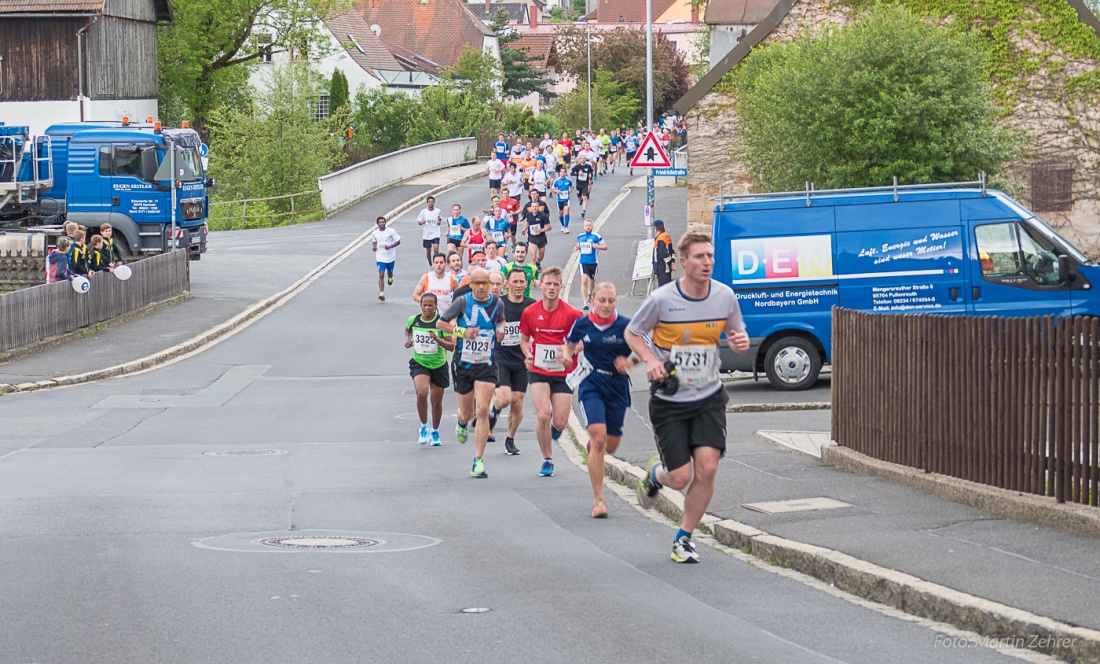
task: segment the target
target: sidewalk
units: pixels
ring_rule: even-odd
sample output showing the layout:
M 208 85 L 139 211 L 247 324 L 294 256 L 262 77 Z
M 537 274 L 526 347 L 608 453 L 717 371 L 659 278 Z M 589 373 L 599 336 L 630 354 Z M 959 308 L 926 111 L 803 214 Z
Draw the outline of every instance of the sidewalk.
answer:
M 971 595 L 1076 626 L 1100 630 L 1100 541 L 1058 530 L 1011 521 L 881 479 L 848 473 L 825 465 L 812 455 L 815 445 L 828 438 L 830 410 L 742 412 L 728 414 L 727 454 L 720 465 L 717 488 L 708 512 L 719 519 L 729 519 L 789 541 L 788 553 L 806 544 L 838 552 L 883 568 L 884 573 L 894 570 Z M 640 306 L 641 298 L 629 296 L 634 249 L 645 233 L 633 212 L 645 204 L 645 188 L 635 188 L 600 231 L 611 249 L 601 255 L 600 276 L 615 282 L 619 290 L 619 311 L 629 316 Z M 634 466 L 637 477 L 656 450 L 646 414 L 649 396 L 644 370 L 633 373 L 633 405 L 617 457 Z M 726 383 L 731 405 L 752 403 L 829 402 L 828 379 L 804 393 L 778 393 L 764 381 L 738 380 Z M 657 208 L 674 238 L 687 228 L 683 189 L 657 189 Z M 991 610 L 977 616 L 945 610 L 938 618 L 973 629 L 980 624 L 1002 636 L 1018 634 L 1022 628 Z M 834 568 L 822 562 L 829 554 L 777 554 L 772 560 L 831 582 Z M 1100 656 L 1096 647 L 1082 651 L 1087 634 L 1069 649 L 1039 648 L 1065 657 L 1069 652 L 1085 661 Z M 883 593 L 869 598 L 908 610 L 908 599 L 883 585 Z M 761 432 L 821 432 L 814 435 L 773 433 L 771 441 L 757 434 Z M 680 518 L 674 506 L 663 500 L 672 519 Z M 921 616 L 944 607 L 914 609 Z M 792 500 L 788 505 L 758 505 Z M 575 301 L 577 285 L 569 296 Z M 956 613 L 959 621 L 946 620 Z
M 184 342 L 221 323 L 295 283 L 324 260 L 374 226 L 375 216 L 386 214 L 410 200 L 420 199 L 429 191 L 483 173 L 483 165 L 476 164 L 439 170 L 374 194 L 358 204 L 326 220 L 276 228 L 215 232 L 210 235 L 209 250 L 200 260 L 191 263 L 191 298 L 144 316 L 4 364 L 0 364 L 0 383 L 14 385 L 88 372 L 134 361 Z

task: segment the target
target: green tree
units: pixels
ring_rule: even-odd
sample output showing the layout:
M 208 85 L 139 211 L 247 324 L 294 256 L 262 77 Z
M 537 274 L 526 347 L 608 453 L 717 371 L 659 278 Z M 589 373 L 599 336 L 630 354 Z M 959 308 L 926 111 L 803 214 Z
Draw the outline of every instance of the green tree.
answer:
M 896 175 L 903 184 L 971 180 L 982 170 L 995 175 L 1016 152 L 1016 135 L 995 124 L 995 111 L 984 75 L 986 62 L 973 37 L 926 23 L 902 10 L 874 10 L 845 28 L 828 31 L 821 38 L 805 38 L 753 51 L 733 78 L 742 142 L 738 151 L 764 190 L 801 189 L 808 180 L 825 189 L 888 184 Z
M 494 118 L 494 111 L 500 99 L 499 87 L 500 83 L 499 67 L 495 57 L 468 47 L 463 53 L 457 66 L 444 71 L 437 84 L 421 91 L 418 106 L 408 133 L 408 144 L 413 145 L 440 140 L 488 133 L 498 126 Z
M 587 12 L 587 0 L 572 0 L 572 5 L 573 13 L 579 15 L 585 15 Z
M 592 34 L 591 53 L 592 68 L 606 70 L 638 99 L 645 100 L 647 81 L 645 28 L 621 28 Z M 667 110 L 687 92 L 691 81 L 691 71 L 682 54 L 661 32 L 654 32 L 653 56 L 654 111 L 659 114 Z M 575 26 L 558 32 L 557 48 L 558 62 L 561 71 L 586 81 L 588 64 L 588 29 Z
M 615 80 L 610 73 L 602 70 L 594 70 L 594 76 L 591 108 L 593 128 L 610 128 L 617 127 L 624 123 L 632 124 L 640 115 L 642 103 L 623 84 Z M 588 114 L 589 110 L 587 86 L 583 82 L 578 87 L 556 99 L 550 110 L 565 126 L 577 128 L 588 125 Z
M 547 89 L 546 73 L 537 71 L 530 65 L 533 60 L 526 48 L 519 48 L 511 46 L 522 37 L 521 33 L 508 26 L 509 15 L 503 8 L 494 14 L 489 27 L 498 37 L 503 82 L 502 93 L 503 97 L 521 98 L 535 91 L 544 97 L 554 96 Z M 536 11 L 533 6 L 530 11 Z
M 360 151 L 362 160 L 408 147 L 408 135 L 419 107 L 418 101 L 401 91 L 388 91 L 383 88 L 365 90 L 361 88 L 356 94 L 351 121 L 355 147 Z
M 332 171 L 339 161 L 341 153 L 340 135 L 348 117 L 339 109 L 327 120 L 314 121 L 313 104 L 324 88 L 324 81 L 299 62 L 273 69 L 269 84 L 257 92 L 254 102 L 247 108 L 219 107 L 211 112 L 209 127 L 211 137 L 210 172 L 219 180 L 218 197 L 225 200 L 274 196 L 316 189 L 318 177 Z M 270 201 L 269 206 L 277 213 L 289 208 L 289 201 Z
M 337 68 L 333 72 L 329 87 L 329 101 L 331 109 L 336 110 L 349 104 L 349 85 L 348 80 L 341 70 Z
M 170 0 L 173 22 L 163 25 L 158 41 L 158 71 L 161 106 L 171 113 L 179 113 L 182 117 L 165 116 L 165 120 L 173 123 L 188 118 L 199 131 L 205 133 L 211 111 L 227 101 L 244 104 L 243 92 L 248 75 L 246 65 L 258 60 L 266 53 L 291 52 L 295 58 L 323 55 L 320 50 L 325 32 L 319 17 L 348 10 L 352 0 Z
M 454 83 L 467 93 L 481 99 L 483 103 L 492 104 L 499 100 L 501 96 L 502 75 L 499 61 L 489 53 L 467 46 L 463 50 L 457 65 L 445 71 L 441 80 L 446 79 Z

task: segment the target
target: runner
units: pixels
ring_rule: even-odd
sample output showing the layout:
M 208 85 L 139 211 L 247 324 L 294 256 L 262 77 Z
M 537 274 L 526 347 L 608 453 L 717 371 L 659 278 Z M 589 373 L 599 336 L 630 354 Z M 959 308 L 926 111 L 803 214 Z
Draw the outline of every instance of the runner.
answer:
M 523 187 L 524 191 L 529 193 L 531 191 L 532 181 L 532 177 L 538 165 L 538 162 L 534 156 L 528 151 L 528 157 L 520 162 L 520 170 L 523 176 Z
M 526 232 L 529 245 L 535 248 L 531 250 L 534 266 L 541 270 L 541 262 L 545 255 L 547 240 L 547 232 L 551 227 L 547 208 L 541 201 L 537 193 L 533 191 L 531 195 L 531 200 L 523 209 L 523 220 L 526 225 Z
M 552 182 L 551 192 L 556 195 L 559 217 L 562 233 L 568 233 L 568 229 L 570 218 L 570 211 L 571 191 L 573 187 L 573 182 L 566 176 L 564 166 L 558 173 L 558 177 Z
M 591 183 L 594 178 L 594 169 L 587 161 L 586 157 L 582 155 L 578 157 L 577 164 L 573 166 L 570 172 L 575 178 L 578 196 L 582 202 L 581 217 L 585 219 L 591 187 Z
M 453 251 L 447 255 L 447 261 L 451 276 L 453 277 L 459 282 L 467 276 L 467 272 L 463 267 L 463 261 L 461 255 L 458 251 Z
M 448 247 L 448 252 L 458 251 L 460 247 L 465 232 L 470 226 L 469 221 L 461 214 L 461 207 L 458 203 L 452 206 L 452 216 L 447 219 L 448 231 L 447 241 Z
M 423 245 L 426 251 L 426 261 L 431 267 L 434 254 L 438 253 L 440 236 L 440 226 L 442 218 L 442 212 L 435 207 L 435 197 L 429 196 L 426 200 L 426 208 L 421 210 L 417 218 L 418 225 L 422 226 Z
M 579 251 L 579 263 L 582 270 L 582 293 L 585 299 L 583 310 L 588 311 L 594 294 L 595 280 L 598 264 L 598 251 L 607 250 L 607 246 L 600 234 L 594 232 L 594 222 L 587 218 L 584 222 L 584 232 L 577 237 L 577 245 L 575 250 Z
M 541 277 L 543 299 L 529 306 L 521 316 L 520 330 L 522 334 L 521 342 L 529 375 L 530 389 L 538 418 L 536 434 L 543 458 L 539 476 L 551 478 L 554 474 L 554 464 L 552 456 L 552 442 L 558 440 L 567 423 L 572 399 L 572 392 L 564 378 L 573 365 L 564 362 L 564 339 L 576 320 L 583 314 L 559 298 L 562 284 L 562 270 L 557 267 L 549 267 Z
M 539 144 L 539 151 L 541 152 L 545 150 L 545 148 L 552 145 L 553 141 L 551 138 L 549 133 L 544 133 L 544 136 L 542 140 Z
M 554 149 L 553 145 L 546 148 L 542 156 L 545 161 L 545 167 L 548 174 L 552 175 L 557 172 L 557 167 L 559 164 L 559 159 Z
M 490 293 L 489 273 L 483 268 L 471 268 L 472 293 L 457 298 L 437 322 L 438 329 L 455 335 L 460 340 L 454 358 L 452 369 L 459 407 L 456 437 L 461 444 L 468 440 L 467 423 L 476 415 L 478 420 L 475 430 L 475 456 L 471 469 L 471 475 L 480 478 L 487 478 L 483 457 L 489 429 L 489 411 L 497 380 L 497 368 L 494 364 L 497 343 L 503 338 L 504 308 L 500 300 Z
M 421 277 L 417 284 L 412 297 L 414 301 L 421 302 L 424 295 L 431 294 L 436 298 L 436 309 L 445 310 L 450 304 L 453 298 L 453 294 L 459 283 L 455 277 L 447 272 L 447 258 L 441 254 L 436 254 L 433 258 L 432 270 Z
M 606 175 L 609 165 L 614 165 L 610 163 L 613 156 L 611 149 L 612 141 L 610 136 L 606 133 L 605 129 L 601 128 L 597 140 L 601 158 L 601 175 Z
M 499 195 L 504 174 L 507 169 L 507 164 L 494 154 L 489 158 L 486 168 L 489 178 L 489 190 L 491 196 Z
M 384 288 L 387 283 L 392 285 L 396 256 L 396 247 L 400 245 L 401 241 L 400 235 L 392 228 L 387 228 L 387 221 L 385 216 L 379 216 L 376 221 L 377 228 L 372 237 L 372 250 L 375 251 L 378 271 L 378 281 L 379 287 L 378 300 L 385 302 Z
M 531 186 L 533 190 L 538 192 L 540 198 L 545 199 L 548 185 L 551 180 L 550 172 L 546 170 L 546 158 L 541 156 L 536 159 L 536 166 L 531 175 L 530 180 Z
M 616 129 L 611 132 L 611 150 L 612 160 L 611 158 L 612 173 L 614 173 L 616 168 L 620 161 L 622 156 L 623 140 L 619 130 Z
M 504 140 L 504 135 L 499 133 L 497 141 L 494 144 L 494 155 L 503 162 L 508 162 L 510 145 Z
M 498 245 L 494 240 L 490 239 L 485 246 L 485 268 L 490 271 L 490 275 L 499 273 L 503 273 L 504 267 L 507 263 L 506 259 L 498 255 Z M 503 285 L 503 278 L 501 281 Z
M 505 194 L 514 199 L 518 197 L 523 190 L 523 175 L 518 169 L 518 163 L 513 163 L 509 165 L 509 170 L 504 175 L 502 182 L 501 196 L 503 201 Z
M 563 162 L 567 167 L 570 163 L 573 155 L 573 142 L 569 137 L 568 132 L 563 132 L 559 145 L 563 148 L 560 152 Z
M 513 250 L 518 240 L 518 226 L 519 214 L 521 210 L 521 204 L 518 199 L 509 195 L 507 189 L 502 191 L 502 197 L 499 202 L 501 209 L 507 214 L 509 222 L 509 229 Z
M 510 153 L 510 160 L 512 164 L 517 164 L 525 158 L 526 149 L 524 145 L 518 142 L 512 146 Z
M 485 243 L 488 237 L 487 233 L 482 227 L 481 219 L 475 215 L 471 220 L 471 227 L 466 231 L 462 241 L 461 246 L 467 249 L 467 258 L 470 263 L 473 263 L 475 253 L 483 252 Z
M 647 366 L 647 375 L 656 390 L 648 409 L 660 456 L 651 459 L 644 480 L 638 483 L 639 502 L 648 510 L 662 485 L 679 491 L 691 483 L 685 497 L 682 524 L 675 538 L 671 558 L 678 563 L 694 563 L 700 560 L 691 536 L 712 498 L 718 462 L 725 452 L 727 395 L 719 378 L 719 345 L 721 333 L 726 333 L 730 349 L 741 354 L 750 348 L 737 300 L 730 287 L 711 278 L 714 264 L 714 247 L 710 235 L 688 232 L 678 245 L 684 275 L 675 283 L 658 288 L 648 295 L 625 333 L 628 344 Z M 668 381 L 667 361 L 675 364 L 674 381 Z
M 490 278 L 490 293 L 499 298 L 503 297 L 504 293 L 504 277 L 502 272 L 498 271 L 491 271 L 489 276 Z M 489 437 L 492 438 L 492 428 L 490 427 Z
M 508 432 L 505 441 L 505 454 L 510 455 L 520 454 L 514 440 L 519 426 L 523 419 L 523 401 L 528 385 L 528 372 L 521 343 L 520 321 L 523 311 L 536 301 L 525 294 L 530 285 L 526 272 L 517 267 L 507 273 L 507 295 L 503 300 L 505 319 L 504 335 L 498 355 L 498 381 L 489 421 L 490 430 L 495 430 L 499 413 L 509 407 Z
M 514 260 L 506 265 L 504 272 L 509 275 L 513 270 L 518 269 L 523 271 L 526 277 L 526 284 L 524 293 L 525 297 L 530 297 L 532 285 L 541 289 L 541 285 L 538 280 L 539 274 L 538 268 L 526 262 L 528 251 L 528 244 L 525 242 L 518 242 L 514 249 L 513 256 Z
M 639 139 L 634 129 L 630 129 L 624 142 L 624 146 L 626 150 L 625 158 L 628 165 L 632 162 L 637 153 L 639 146 Z M 629 174 L 633 176 L 633 169 L 632 166 L 629 170 Z
M 435 327 L 439 319 L 435 294 L 428 291 L 420 299 L 421 313 L 409 317 L 405 327 L 405 348 L 414 348 L 414 354 L 409 364 L 416 394 L 417 409 L 420 421 L 418 444 L 424 445 L 430 442 L 432 446 L 441 446 L 441 441 L 438 429 L 442 415 L 444 390 L 450 385 L 447 369 L 447 351 L 454 350 L 455 340 Z M 428 423 L 428 400 L 430 394 L 432 422 L 430 429 Z
M 491 240 L 501 247 L 502 253 L 506 253 L 508 241 L 512 234 L 512 227 L 510 216 L 504 212 L 499 200 L 494 199 L 491 209 L 483 221 L 485 227 Z
M 564 357 L 567 365 L 580 350 L 584 352 L 579 371 L 588 373 L 580 383 L 577 392 L 589 434 L 588 469 L 594 498 L 592 518 L 607 518 L 608 514 L 603 494 L 604 453 L 614 454 L 620 444 L 626 411 L 630 406 L 630 378 L 626 375 L 635 364 L 631 350 L 625 340 L 625 331 L 631 319 L 616 313 L 617 296 L 615 286 L 607 281 L 595 286 L 594 311 L 586 317 L 577 319 L 567 337 Z

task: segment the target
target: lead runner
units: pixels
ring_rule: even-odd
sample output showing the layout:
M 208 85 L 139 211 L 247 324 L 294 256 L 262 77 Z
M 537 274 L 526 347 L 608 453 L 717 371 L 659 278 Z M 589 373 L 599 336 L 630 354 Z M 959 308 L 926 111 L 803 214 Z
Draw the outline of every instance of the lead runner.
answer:
M 660 457 L 651 458 L 644 480 L 638 484 L 638 498 L 643 507 L 648 509 L 663 485 L 679 491 L 690 484 L 685 496 L 683 522 L 675 537 L 671 557 L 677 563 L 695 563 L 700 560 L 691 536 L 708 506 L 713 494 L 718 462 L 725 452 L 727 395 L 719 378 L 720 359 L 718 349 L 722 332 L 726 333 L 729 347 L 738 354 L 748 351 L 749 343 L 737 299 L 731 287 L 711 278 L 714 265 L 714 245 L 709 234 L 688 232 L 678 243 L 683 277 L 650 293 L 625 331 L 628 344 L 647 366 L 647 377 L 658 387 L 648 407 Z M 675 380 L 671 380 L 665 362 L 675 365 Z

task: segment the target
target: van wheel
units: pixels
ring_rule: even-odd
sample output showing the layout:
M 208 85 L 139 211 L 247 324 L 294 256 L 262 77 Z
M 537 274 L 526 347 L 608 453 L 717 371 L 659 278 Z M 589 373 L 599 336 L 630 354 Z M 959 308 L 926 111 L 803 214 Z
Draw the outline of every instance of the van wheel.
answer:
M 806 339 L 799 337 L 786 337 L 778 340 L 769 346 L 765 359 L 764 367 L 767 378 L 774 388 L 785 391 L 798 391 L 810 388 L 818 379 L 822 366 L 822 361 L 816 348 Z

